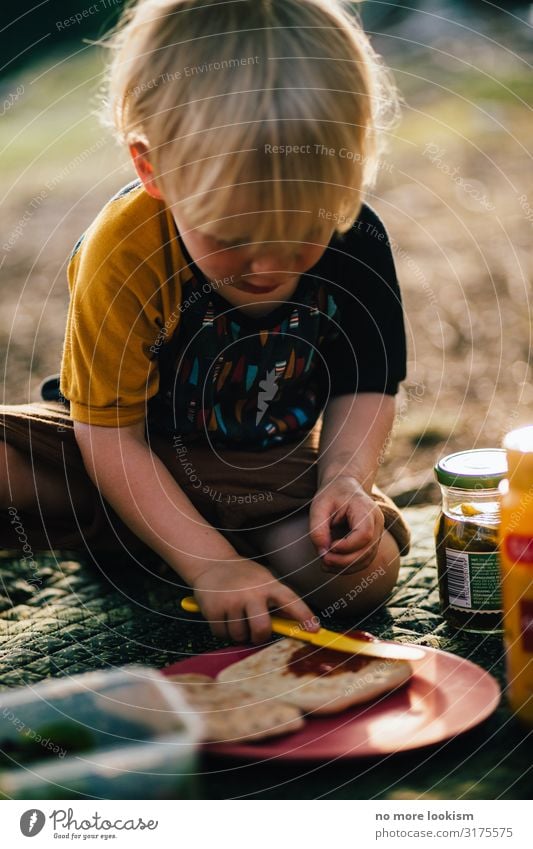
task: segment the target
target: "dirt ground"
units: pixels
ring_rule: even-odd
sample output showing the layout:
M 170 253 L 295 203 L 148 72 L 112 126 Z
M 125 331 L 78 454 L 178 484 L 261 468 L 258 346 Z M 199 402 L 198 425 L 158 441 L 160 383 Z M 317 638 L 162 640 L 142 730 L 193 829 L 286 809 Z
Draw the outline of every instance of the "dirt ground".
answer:
M 438 457 L 453 450 L 500 445 L 506 430 L 533 421 L 533 387 L 531 379 L 533 175 L 530 152 L 533 148 L 530 75 L 531 47 L 512 30 L 501 35 L 443 33 L 419 47 L 411 30 L 411 48 L 401 50 L 401 34 L 379 40 L 379 49 L 391 67 L 404 98 L 403 116 L 382 163 L 377 191 L 369 199 L 386 221 L 396 259 L 405 305 L 409 350 L 409 373 L 399 398 L 394 438 L 378 481 L 394 491 L 418 487 L 432 478 L 432 466 Z M 16 99 L 5 113 L 0 139 L 5 152 L 3 170 L 3 248 L 0 253 L 1 273 L 0 349 L 4 363 L 4 403 L 19 403 L 34 398 L 42 377 L 58 370 L 68 299 L 65 266 L 72 246 L 106 200 L 135 174 L 90 113 L 100 61 L 90 52 L 55 67 L 62 57 L 49 58 L 20 79 L 3 82 L 4 90 Z M 424 489 L 425 497 L 435 498 L 435 492 Z M 25 90 L 16 98 L 17 85 Z

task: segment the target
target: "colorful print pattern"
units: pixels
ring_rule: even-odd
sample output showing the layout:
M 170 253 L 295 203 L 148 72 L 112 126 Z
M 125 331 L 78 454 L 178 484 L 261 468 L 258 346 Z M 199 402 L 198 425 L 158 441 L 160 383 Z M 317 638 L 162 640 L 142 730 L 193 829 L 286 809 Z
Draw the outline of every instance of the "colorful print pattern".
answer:
M 313 427 L 325 404 L 328 388 L 327 371 L 319 351 L 324 339 L 336 337 L 337 305 L 323 282 L 316 277 L 303 275 L 292 298 L 261 318 L 251 318 L 232 306 L 213 289 L 209 290 L 193 276 L 183 286 L 182 310 L 178 330 L 159 353 L 160 385 L 159 394 L 149 403 L 149 415 L 156 429 L 171 434 L 180 433 L 183 438 L 197 438 L 202 435 L 216 445 L 258 449 L 265 449 L 274 444 L 299 439 Z

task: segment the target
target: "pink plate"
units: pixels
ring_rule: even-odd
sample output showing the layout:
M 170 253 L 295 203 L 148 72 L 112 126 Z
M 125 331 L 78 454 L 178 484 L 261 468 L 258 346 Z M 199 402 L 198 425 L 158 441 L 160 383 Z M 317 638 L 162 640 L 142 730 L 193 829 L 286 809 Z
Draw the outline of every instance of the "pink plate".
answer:
M 490 715 L 500 702 L 500 688 L 495 679 L 480 667 L 465 659 L 443 651 L 422 647 L 426 655 L 424 659 L 414 664 L 415 673 L 408 683 L 398 690 L 371 702 L 328 716 L 307 716 L 304 728 L 292 734 L 253 743 L 227 743 L 207 744 L 204 750 L 212 754 L 256 760 L 274 758 L 293 760 L 351 758 L 385 755 L 417 748 L 443 741 L 472 728 Z M 242 659 L 259 649 L 246 647 L 222 649 L 188 658 L 162 670 L 164 674 L 201 673 L 215 677 L 225 667 Z

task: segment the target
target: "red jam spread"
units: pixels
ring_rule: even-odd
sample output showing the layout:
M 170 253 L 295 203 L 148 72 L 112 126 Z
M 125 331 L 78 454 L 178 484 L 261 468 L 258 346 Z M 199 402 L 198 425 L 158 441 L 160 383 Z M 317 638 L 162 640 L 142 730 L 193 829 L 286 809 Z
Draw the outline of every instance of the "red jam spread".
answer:
M 342 635 L 352 639 L 356 639 L 367 642 L 376 642 L 380 640 L 374 636 L 370 633 L 359 630 L 352 630 L 344 633 Z
M 339 674 L 346 672 L 358 672 L 370 663 L 373 658 L 357 654 L 353 655 L 327 648 L 318 648 L 312 645 L 304 645 L 295 651 L 288 662 L 286 672 L 297 676 L 312 675 L 319 676 Z

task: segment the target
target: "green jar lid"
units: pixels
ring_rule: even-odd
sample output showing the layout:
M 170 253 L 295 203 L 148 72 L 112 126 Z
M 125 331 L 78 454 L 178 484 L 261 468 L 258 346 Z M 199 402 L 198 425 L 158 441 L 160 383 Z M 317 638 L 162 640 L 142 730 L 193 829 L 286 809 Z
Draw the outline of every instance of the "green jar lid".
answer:
M 475 449 L 455 453 L 442 458 L 435 466 L 435 473 L 437 479 L 442 485 L 466 489 L 497 488 L 500 482 L 507 476 L 508 470 L 506 453 L 504 449 Z

